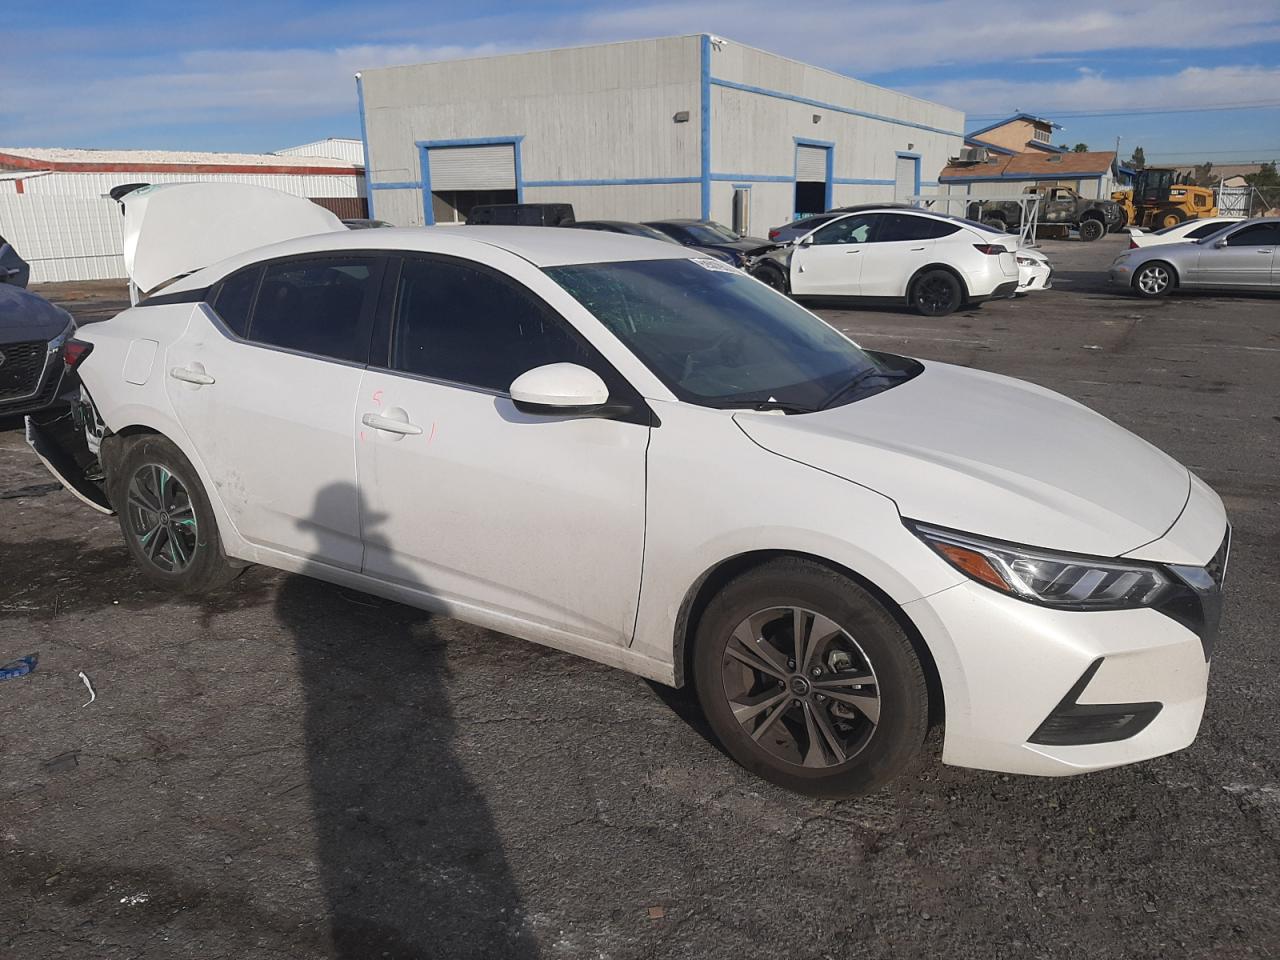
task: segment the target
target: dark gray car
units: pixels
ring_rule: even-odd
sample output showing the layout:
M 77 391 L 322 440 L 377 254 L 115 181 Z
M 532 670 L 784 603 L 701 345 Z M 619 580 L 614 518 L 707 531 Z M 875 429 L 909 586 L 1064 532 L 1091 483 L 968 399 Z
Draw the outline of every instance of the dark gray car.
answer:
M 0 284 L 0 417 L 30 413 L 46 408 L 58 401 L 64 386 L 63 352 L 67 341 L 74 334 L 75 324 L 70 314 L 36 294 L 10 284 Z
M 0 283 L 25 288 L 29 281 L 30 268 L 13 247 L 4 237 L 0 235 Z
M 1253 218 L 1229 225 L 1197 241 L 1156 245 L 1127 250 L 1110 267 L 1110 282 L 1131 288 L 1137 295 L 1150 298 L 1163 296 L 1179 288 L 1233 290 L 1244 292 L 1280 292 L 1280 217 Z

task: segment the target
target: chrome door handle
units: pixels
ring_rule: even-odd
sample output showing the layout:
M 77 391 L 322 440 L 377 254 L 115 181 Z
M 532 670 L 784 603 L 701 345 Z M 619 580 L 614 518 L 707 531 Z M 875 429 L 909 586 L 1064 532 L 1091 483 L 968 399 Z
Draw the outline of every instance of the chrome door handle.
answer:
M 396 419 L 372 413 L 367 413 L 362 416 L 362 423 L 368 427 L 402 435 L 420 435 L 424 432 L 421 427 L 403 420 Z
M 170 376 L 175 379 L 188 383 L 199 385 L 210 385 L 216 382 L 215 378 L 205 373 L 182 367 L 173 367 L 170 372 Z

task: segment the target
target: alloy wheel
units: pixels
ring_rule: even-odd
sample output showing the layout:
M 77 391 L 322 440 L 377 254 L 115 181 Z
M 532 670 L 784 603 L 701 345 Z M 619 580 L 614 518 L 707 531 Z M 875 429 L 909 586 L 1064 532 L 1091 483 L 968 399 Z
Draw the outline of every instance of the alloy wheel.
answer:
M 164 466 L 148 463 L 138 467 L 128 484 L 126 509 L 129 528 L 147 560 L 164 573 L 180 573 L 188 568 L 195 557 L 198 546 L 197 520 L 189 493 L 180 480 Z
M 846 764 L 865 748 L 879 724 L 881 701 L 875 672 L 864 651 L 847 631 L 824 615 L 798 607 L 772 607 L 752 614 L 738 624 L 726 645 L 721 672 L 723 689 L 734 717 L 755 743 L 781 761 L 807 768 L 826 768 Z
M 953 309 L 953 301 L 955 297 L 954 287 L 942 277 L 937 275 L 924 278 L 920 283 L 917 292 L 917 303 L 925 310 L 932 314 L 946 313 Z
M 1143 268 L 1138 274 L 1137 283 L 1142 292 L 1153 295 L 1161 293 L 1169 286 L 1170 280 L 1169 270 L 1157 264 Z

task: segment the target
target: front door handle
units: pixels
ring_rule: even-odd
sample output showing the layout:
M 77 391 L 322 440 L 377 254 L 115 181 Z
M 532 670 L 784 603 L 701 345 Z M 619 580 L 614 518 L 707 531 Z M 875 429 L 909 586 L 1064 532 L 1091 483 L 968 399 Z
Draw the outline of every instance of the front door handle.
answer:
M 421 427 L 407 421 L 372 413 L 367 413 L 362 416 L 362 423 L 368 427 L 401 435 L 420 435 L 424 432 Z
M 862 251 L 859 249 L 850 249 L 845 251 L 846 255 L 856 254 Z
M 170 372 L 170 376 L 175 379 L 188 383 L 198 385 L 213 385 L 216 381 L 214 377 L 204 372 L 182 367 L 173 367 Z
M 912 253 L 913 252 L 920 252 L 925 250 L 927 248 L 923 247 L 918 247 L 920 248 L 910 248 Z

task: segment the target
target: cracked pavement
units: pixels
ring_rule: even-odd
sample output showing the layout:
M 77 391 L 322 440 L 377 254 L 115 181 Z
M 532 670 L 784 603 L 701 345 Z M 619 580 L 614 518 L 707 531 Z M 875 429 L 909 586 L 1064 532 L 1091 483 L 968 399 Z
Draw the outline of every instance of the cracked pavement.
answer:
M 12 422 L 0 422 L 0 661 L 38 654 L 35 672 L 0 682 L 0 957 L 185 958 L 733 958 L 769 955 L 792 958 L 1273 957 L 1280 953 L 1280 713 L 1275 626 L 1280 580 L 1280 316 L 1276 299 L 1189 297 L 1151 304 L 1110 292 L 1101 274 L 1124 240 L 1112 236 L 1094 244 L 1044 243 L 1057 269 L 1055 291 L 934 320 L 888 310 L 822 310 L 867 346 L 971 365 L 1031 379 L 1090 404 L 1188 463 L 1222 494 L 1236 528 L 1226 611 L 1202 733 L 1188 750 L 1147 763 L 1067 780 L 1022 778 L 944 767 L 931 755 L 891 788 L 852 802 L 798 798 L 750 777 L 715 750 L 689 698 L 603 666 L 300 577 L 254 567 L 215 597 L 178 599 L 146 587 L 133 572 L 115 526 L 52 485 Z M 119 284 L 46 287 L 45 294 L 100 318 L 124 295 Z M 90 678 L 98 699 L 89 706 L 79 670 Z

